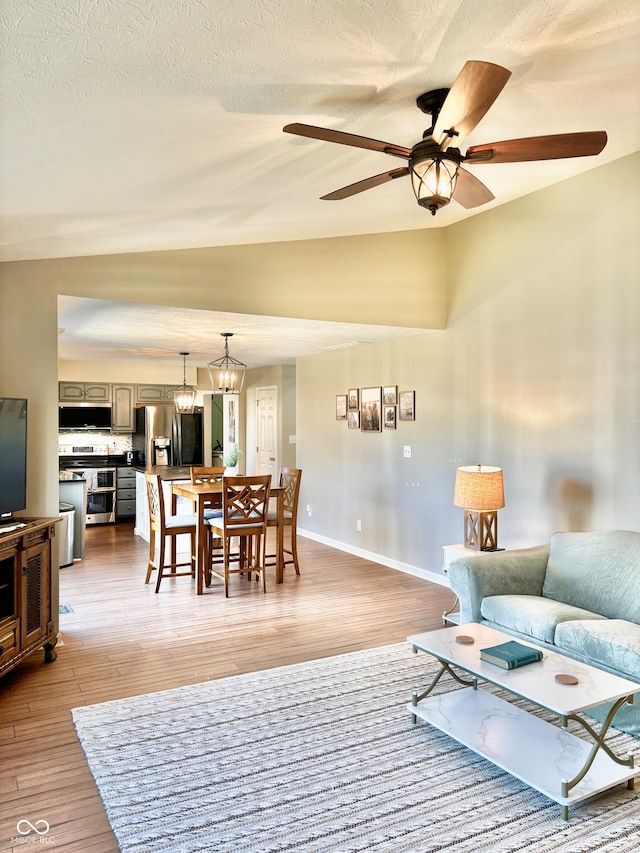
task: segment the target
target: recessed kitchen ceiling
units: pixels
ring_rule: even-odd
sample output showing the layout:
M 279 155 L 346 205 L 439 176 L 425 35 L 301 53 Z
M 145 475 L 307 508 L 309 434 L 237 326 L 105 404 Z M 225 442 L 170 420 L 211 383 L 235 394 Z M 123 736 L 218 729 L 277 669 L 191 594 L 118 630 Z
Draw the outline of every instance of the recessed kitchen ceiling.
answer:
M 19 260 L 241 244 L 442 227 L 636 151 L 640 134 L 640 5 L 619 0 L 421 0 L 361 2 L 294 0 L 181 0 L 75 1 L 6 0 L 0 31 L 0 63 L 4 93 L 0 129 L 0 260 Z M 416 107 L 416 97 L 427 90 L 450 86 L 467 59 L 498 63 L 513 74 L 491 109 L 466 140 L 465 146 L 535 135 L 605 130 L 609 143 L 599 156 L 563 160 L 491 165 L 490 186 L 496 201 L 468 211 L 453 202 L 433 217 L 416 204 L 409 181 L 391 181 L 368 192 L 340 201 L 321 201 L 319 196 L 390 168 L 383 154 L 283 134 L 283 125 L 301 122 L 412 146 L 430 123 Z
M 146 361 L 161 365 L 182 365 L 181 351 L 189 351 L 187 365 L 203 367 L 223 354 L 224 346 L 223 332 L 233 332 L 233 337 L 229 339 L 229 352 L 252 368 L 271 365 L 294 364 L 297 357 L 397 339 L 411 335 L 431 334 L 423 329 L 306 320 L 226 313 L 174 307 L 120 302 L 78 297 L 58 296 L 58 353 L 60 359 L 75 361 Z

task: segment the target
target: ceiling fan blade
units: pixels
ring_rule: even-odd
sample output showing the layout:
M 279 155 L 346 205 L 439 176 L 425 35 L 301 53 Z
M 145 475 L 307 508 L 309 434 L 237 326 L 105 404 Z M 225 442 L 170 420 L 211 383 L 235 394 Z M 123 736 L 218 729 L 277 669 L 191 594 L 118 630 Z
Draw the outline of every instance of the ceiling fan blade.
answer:
M 285 126 L 282 131 L 310 138 L 372 150 L 406 159 L 411 156 L 411 149 L 394 144 L 336 130 L 297 123 L 293 123 Z
M 531 137 L 473 146 L 466 153 L 465 160 L 474 164 L 518 162 L 577 157 L 597 155 L 603 150 L 607 142 L 607 135 L 605 131 L 593 132 L 573 133 Z
M 453 199 L 466 209 L 473 208 L 487 203 L 496 198 L 487 187 L 473 175 L 460 166 L 458 173 Z
M 492 63 L 477 61 L 467 61 L 449 91 L 435 124 L 432 136 L 433 140 L 440 145 L 441 150 L 446 150 L 453 142 L 457 148 L 461 138 L 465 137 L 472 131 L 495 101 L 511 75 L 511 71 Z
M 396 169 L 365 179 L 344 187 L 322 197 L 321 200 L 339 200 L 344 199 L 392 180 L 409 174 L 410 170 L 406 167 Z

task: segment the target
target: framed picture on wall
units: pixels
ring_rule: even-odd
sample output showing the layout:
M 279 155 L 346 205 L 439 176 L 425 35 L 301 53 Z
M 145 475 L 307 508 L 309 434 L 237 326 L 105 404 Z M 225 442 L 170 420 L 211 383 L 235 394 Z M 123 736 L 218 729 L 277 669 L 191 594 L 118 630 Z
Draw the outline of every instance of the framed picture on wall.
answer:
M 359 411 L 359 389 L 350 389 L 348 392 L 348 412 L 355 412 Z
M 364 388 L 361 389 L 360 425 L 361 431 L 371 431 L 380 432 L 382 412 L 381 407 L 381 386 L 376 387 Z
M 399 412 L 398 414 L 399 420 L 410 421 L 415 420 L 415 391 L 401 391 L 399 395 Z
M 235 400 L 229 398 L 228 403 L 228 441 L 231 445 L 237 443 L 236 426 L 236 409 Z
M 383 399 L 382 401 L 385 406 L 397 404 L 397 386 L 383 386 Z
M 348 429 L 360 429 L 360 411 L 349 411 L 348 414 Z
M 396 405 L 383 405 L 383 420 L 385 429 L 396 429 Z
M 342 394 L 340 395 L 336 395 L 336 419 L 342 420 L 347 418 L 347 394 Z

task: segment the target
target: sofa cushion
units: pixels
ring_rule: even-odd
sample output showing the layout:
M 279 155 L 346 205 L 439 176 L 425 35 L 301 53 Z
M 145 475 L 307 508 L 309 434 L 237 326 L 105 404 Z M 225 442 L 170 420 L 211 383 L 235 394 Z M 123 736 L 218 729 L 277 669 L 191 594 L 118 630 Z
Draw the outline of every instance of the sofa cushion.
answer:
M 497 595 L 484 598 L 481 604 L 481 614 L 484 619 L 495 624 L 518 632 L 529 637 L 553 644 L 557 626 L 568 620 L 605 620 L 603 616 L 559 602 L 537 596 L 521 595 Z
M 579 621 L 565 622 L 556 628 L 555 643 L 559 651 L 572 652 L 596 664 L 600 663 L 619 672 L 629 679 L 640 681 L 640 626 L 621 619 L 612 619 L 599 621 Z
M 542 593 L 545 597 L 604 615 L 612 619 L 625 619 L 632 622 L 640 623 L 640 533 L 631 531 L 614 530 L 583 533 L 556 533 L 551 537 L 549 557 Z

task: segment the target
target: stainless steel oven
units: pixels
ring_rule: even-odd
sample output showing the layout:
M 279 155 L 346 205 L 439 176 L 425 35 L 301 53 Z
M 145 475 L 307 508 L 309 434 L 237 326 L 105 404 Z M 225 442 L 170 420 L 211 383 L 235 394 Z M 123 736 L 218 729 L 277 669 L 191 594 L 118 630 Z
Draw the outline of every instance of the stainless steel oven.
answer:
M 117 469 L 110 458 L 107 445 L 79 446 L 59 445 L 60 468 L 77 474 L 85 479 L 87 486 L 86 511 L 86 525 L 116 523 L 116 491 Z
M 86 524 L 115 523 L 116 493 L 116 468 L 97 468 L 95 469 L 84 469 L 83 473 L 87 484 Z

